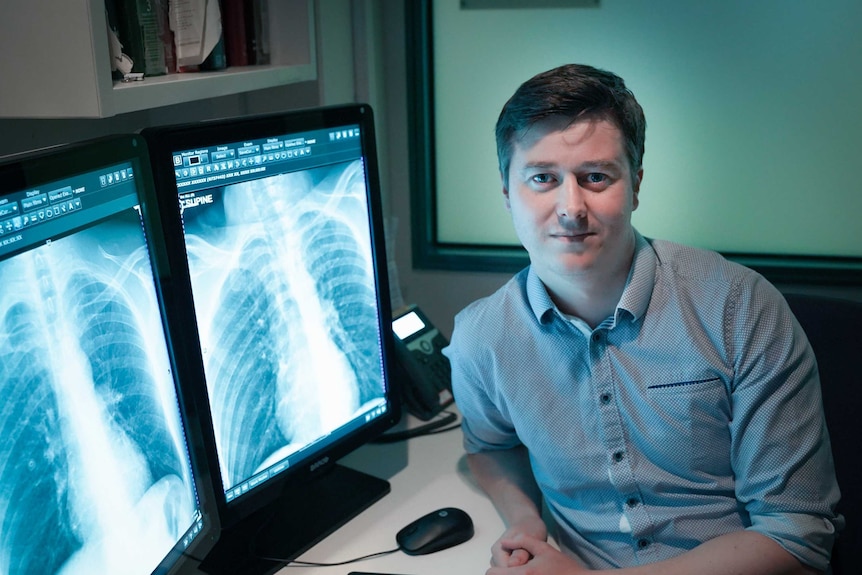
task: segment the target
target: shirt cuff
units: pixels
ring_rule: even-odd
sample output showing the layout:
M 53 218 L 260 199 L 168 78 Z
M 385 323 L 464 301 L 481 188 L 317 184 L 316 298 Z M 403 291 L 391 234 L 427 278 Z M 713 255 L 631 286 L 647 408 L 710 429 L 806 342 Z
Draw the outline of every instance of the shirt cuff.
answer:
M 758 532 L 774 540 L 783 548 L 805 564 L 822 571 L 826 571 L 830 561 L 832 547 L 837 533 L 844 526 L 844 518 L 840 515 L 832 519 L 815 515 L 781 513 L 752 516 L 752 525 L 747 529 Z

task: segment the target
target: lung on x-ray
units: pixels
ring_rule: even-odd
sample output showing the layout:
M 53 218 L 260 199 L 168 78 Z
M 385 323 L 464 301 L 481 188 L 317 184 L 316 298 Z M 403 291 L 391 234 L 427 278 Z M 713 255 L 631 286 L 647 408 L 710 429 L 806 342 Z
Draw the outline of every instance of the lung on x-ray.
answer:
M 184 201 L 183 221 L 196 311 L 224 486 L 227 491 L 352 420 L 364 406 L 384 400 L 381 349 L 363 161 L 355 160 L 205 190 L 206 201 Z
M 140 219 L 135 210 L 129 208 L 96 225 L 0 261 L 0 493 L 0 573 L 7 575 L 42 574 L 151 573 L 195 519 L 196 502 L 152 272 Z

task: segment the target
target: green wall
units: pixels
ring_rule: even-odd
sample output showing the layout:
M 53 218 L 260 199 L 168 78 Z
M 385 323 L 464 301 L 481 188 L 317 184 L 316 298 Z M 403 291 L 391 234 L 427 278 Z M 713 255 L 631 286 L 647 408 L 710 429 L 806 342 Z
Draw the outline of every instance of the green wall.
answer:
M 648 122 L 641 204 L 633 219 L 643 234 L 728 252 L 844 256 L 862 256 L 862 159 L 862 3 L 858 0 L 706 0 L 601 0 L 599 8 L 479 10 L 461 10 L 458 0 L 433 0 L 438 221 L 438 239 L 443 242 L 482 244 L 517 244 L 502 198 L 492 131 L 501 106 L 521 82 L 536 73 L 566 62 L 588 63 L 621 74 L 644 107 Z

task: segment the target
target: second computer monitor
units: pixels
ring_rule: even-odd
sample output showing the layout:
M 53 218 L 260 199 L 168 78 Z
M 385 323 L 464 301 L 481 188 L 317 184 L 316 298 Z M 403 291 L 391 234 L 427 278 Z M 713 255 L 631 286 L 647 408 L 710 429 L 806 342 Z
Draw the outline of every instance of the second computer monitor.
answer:
M 175 262 L 178 271 L 187 263 L 188 281 L 207 385 L 226 523 L 231 524 L 281 494 L 288 478 L 307 477 L 391 426 L 399 418 L 397 399 L 386 369 L 392 353 L 391 318 L 371 108 L 362 104 L 146 130 L 164 212 L 175 211 L 181 231 L 173 240 L 176 253 L 184 252 L 188 262 Z

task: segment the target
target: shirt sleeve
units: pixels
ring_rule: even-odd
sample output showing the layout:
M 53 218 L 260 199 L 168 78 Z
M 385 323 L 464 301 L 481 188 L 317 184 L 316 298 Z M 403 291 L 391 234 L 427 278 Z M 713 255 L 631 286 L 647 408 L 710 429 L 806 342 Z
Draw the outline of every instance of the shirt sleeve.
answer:
M 465 450 L 469 453 L 513 448 L 521 444 L 502 398 L 494 397 L 493 386 L 494 372 L 493 357 L 489 352 L 489 346 L 481 344 L 486 340 L 480 336 L 481 328 L 471 312 L 471 307 L 456 315 L 454 329 L 449 345 L 443 351 L 451 363 L 453 393 L 456 404 L 462 416 L 462 426 Z
M 732 391 L 731 459 L 736 479 L 736 496 L 749 513 L 751 524 L 749 528 L 773 539 L 802 562 L 822 570 L 827 568 L 836 531 L 843 525 L 843 518 L 834 514 L 839 495 L 821 400 L 819 378 L 814 354 L 804 333 L 780 293 L 763 279 L 755 276 L 750 287 L 740 285 L 734 304 L 728 312 L 729 329 L 724 331 L 731 340 L 725 343 L 732 349 L 735 360 L 735 379 Z

